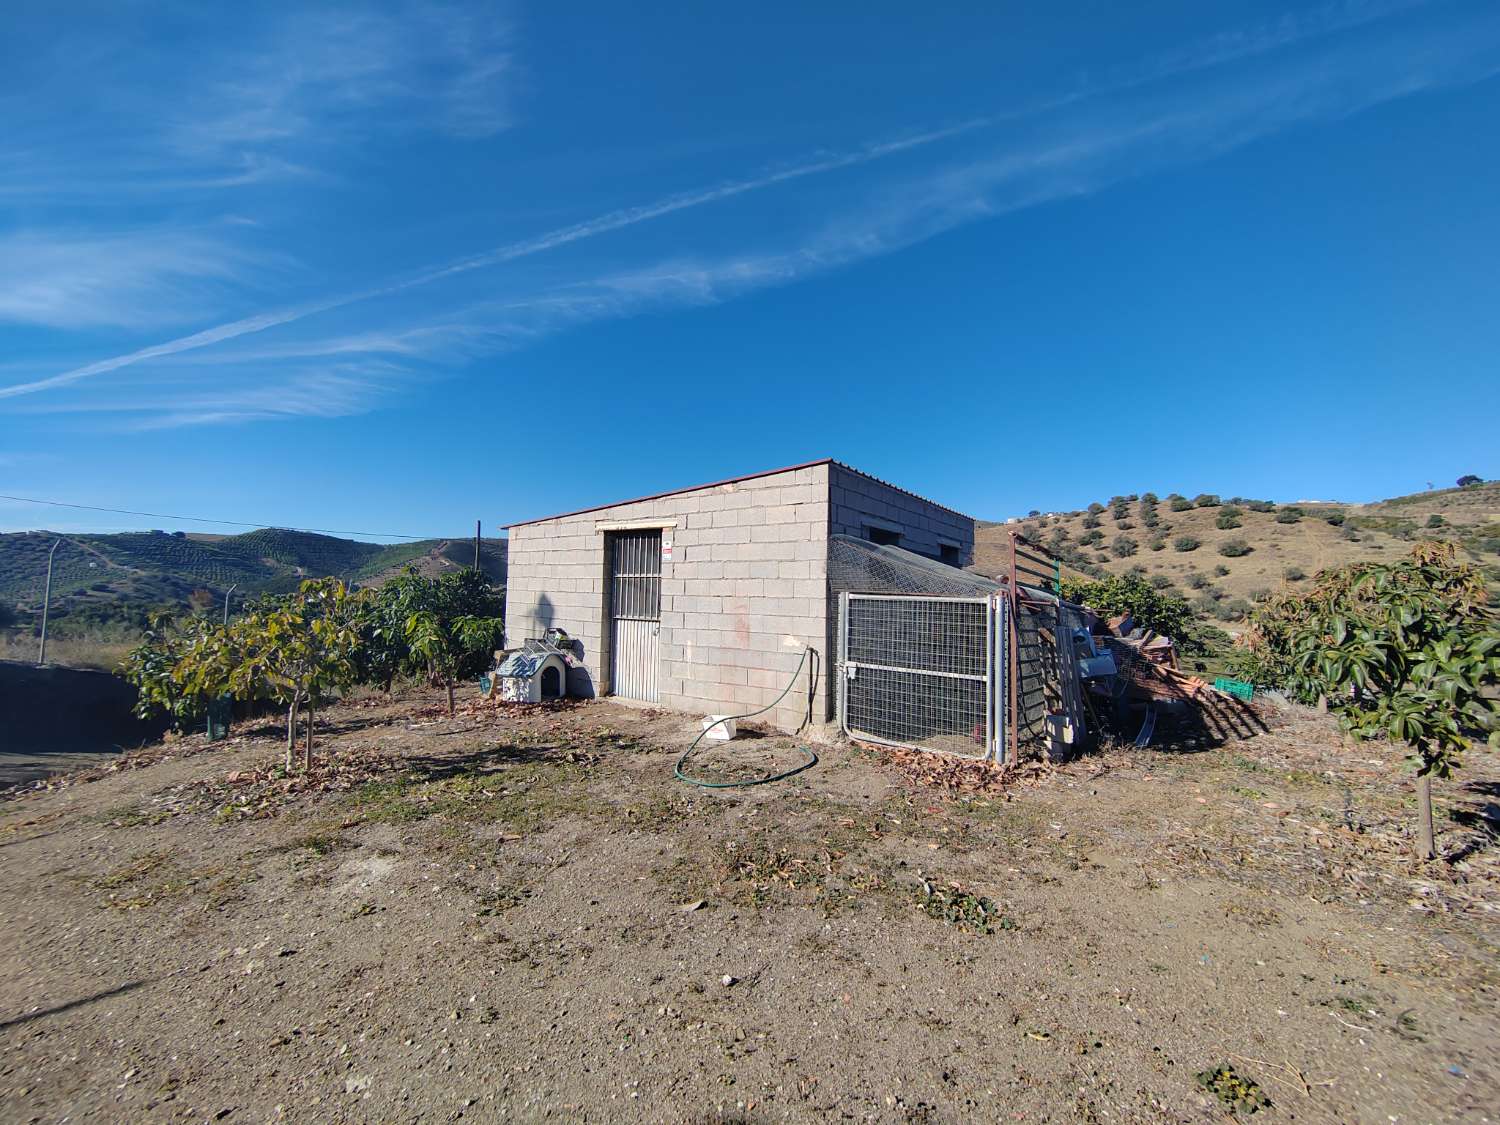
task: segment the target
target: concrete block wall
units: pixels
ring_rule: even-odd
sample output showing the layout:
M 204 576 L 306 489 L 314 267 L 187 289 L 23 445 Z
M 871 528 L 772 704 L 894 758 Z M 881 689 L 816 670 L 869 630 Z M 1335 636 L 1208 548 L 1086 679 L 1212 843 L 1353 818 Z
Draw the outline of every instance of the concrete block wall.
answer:
M 513 647 L 551 627 L 561 627 L 583 643 L 585 669 L 569 686 L 602 696 L 609 689 L 606 536 L 599 525 L 637 521 L 672 522 L 673 559 L 662 566 L 659 701 L 663 706 L 703 713 L 740 713 L 769 704 L 792 677 L 805 646 L 815 649 L 795 689 L 765 720 L 786 731 L 825 722 L 829 714 L 827 576 L 831 463 L 821 464 L 514 527 L 510 531 L 507 588 L 507 643 Z
M 837 463 L 830 464 L 830 532 L 868 539 L 867 524 L 900 531 L 902 548 L 934 558 L 940 558 L 942 545 L 949 544 L 958 547 L 960 567 L 972 563 L 975 535 L 975 520 Z

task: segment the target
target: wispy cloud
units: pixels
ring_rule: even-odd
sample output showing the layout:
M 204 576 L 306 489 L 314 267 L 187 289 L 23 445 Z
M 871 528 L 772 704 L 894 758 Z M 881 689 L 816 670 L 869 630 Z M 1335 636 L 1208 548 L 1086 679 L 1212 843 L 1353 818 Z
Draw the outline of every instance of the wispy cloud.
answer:
M 230 40 L 187 22 L 170 60 L 160 57 L 161 46 L 130 20 L 73 23 L 64 37 L 17 45 L 26 71 L 12 96 L 0 91 L 0 115 L 7 123 L 0 144 L 0 198 L 56 203 L 85 200 L 108 206 L 148 196 L 230 190 L 325 171 L 332 155 L 374 139 L 432 132 L 468 139 L 492 136 L 510 126 L 514 116 L 512 90 L 516 68 L 509 22 L 486 7 L 409 2 L 361 11 L 344 7 L 244 8 L 235 15 L 241 33 Z
M 23 230 L 0 234 L 0 320 L 68 328 L 103 326 L 151 327 L 197 319 L 216 308 L 215 296 L 226 286 L 244 284 L 252 268 L 270 264 L 268 256 L 251 252 L 207 231 L 159 229 L 121 233 L 43 232 Z
M 136 402 L 90 400 L 90 408 L 130 413 L 133 425 L 185 425 L 364 410 L 426 364 L 452 364 L 513 348 L 582 323 L 729 300 L 747 292 L 795 282 L 901 249 L 966 224 L 1093 191 L 1168 167 L 1207 158 L 1305 124 L 1339 119 L 1389 100 L 1500 74 L 1500 21 L 1492 17 L 1451 23 L 1421 35 L 1368 34 L 1379 18 L 1413 5 L 1392 3 L 1328 5 L 1302 17 L 1211 39 L 1101 80 L 1090 88 L 1119 94 L 1110 98 L 1070 96 L 1027 116 L 1000 114 L 804 161 L 604 214 L 371 287 L 253 316 L 54 374 L 0 387 L 0 400 L 54 390 L 162 360 L 214 372 L 212 390 L 143 421 Z M 842 169 L 876 164 L 899 153 L 913 156 L 840 191 L 819 222 L 800 206 L 777 244 L 709 254 L 683 247 L 666 261 L 543 280 L 493 268 L 685 211 L 716 205 Z M 398 297 L 425 286 L 463 278 L 469 301 L 425 321 L 394 306 L 383 330 L 239 343 L 235 341 L 367 300 Z M 1259 62 L 1283 49 L 1352 30 L 1355 34 L 1268 66 Z M 305 397 L 285 390 L 301 384 L 313 390 Z M 278 381 L 269 389 L 261 384 L 270 370 Z M 1190 86 L 1170 79 L 1193 74 Z
M 825 157 L 742 180 L 726 182 L 699 191 L 673 195 L 646 205 L 618 210 L 466 258 L 456 260 L 390 283 L 247 317 L 169 341 L 91 363 L 49 377 L 0 388 L 0 399 L 66 386 L 144 362 L 206 347 L 368 300 L 395 295 L 465 273 L 496 266 L 689 209 L 696 208 L 802 178 L 865 163 L 954 136 L 974 126 L 963 125 L 870 145 L 849 153 Z

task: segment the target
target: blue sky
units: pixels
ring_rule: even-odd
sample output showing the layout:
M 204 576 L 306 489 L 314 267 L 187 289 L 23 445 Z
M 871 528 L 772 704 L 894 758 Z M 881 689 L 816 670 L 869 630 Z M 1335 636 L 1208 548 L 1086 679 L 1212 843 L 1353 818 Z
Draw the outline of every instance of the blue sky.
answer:
M 1359 501 L 1497 473 L 1494 419 L 1500 416 L 1500 208 L 1500 6 L 1461 2 L 868 5 L 372 5 L 51 4 L 20 2 L 0 48 L 0 493 L 113 507 L 320 528 L 441 535 L 829 455 L 983 518 L 1075 506 L 1144 489 Z M 0 528 L 117 529 L 177 523 L 0 502 Z

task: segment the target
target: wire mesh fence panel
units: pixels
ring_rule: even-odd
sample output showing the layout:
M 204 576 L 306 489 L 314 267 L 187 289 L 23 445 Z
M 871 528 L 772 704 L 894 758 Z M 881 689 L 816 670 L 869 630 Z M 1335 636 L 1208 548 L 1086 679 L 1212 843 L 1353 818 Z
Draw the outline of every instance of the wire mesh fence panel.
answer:
M 847 594 L 842 600 L 840 710 L 842 728 L 853 737 L 978 758 L 989 756 L 992 735 L 991 614 L 990 599 Z

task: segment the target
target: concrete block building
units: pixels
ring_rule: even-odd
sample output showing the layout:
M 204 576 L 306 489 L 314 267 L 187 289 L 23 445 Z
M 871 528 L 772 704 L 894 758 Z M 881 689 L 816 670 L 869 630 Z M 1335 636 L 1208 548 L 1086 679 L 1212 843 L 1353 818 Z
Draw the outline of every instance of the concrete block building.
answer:
M 802 668 L 790 694 L 765 718 L 784 731 L 825 725 L 833 716 L 830 684 L 835 626 L 829 579 L 830 538 L 838 534 L 897 548 L 959 568 L 972 560 L 975 520 L 832 460 L 823 460 L 508 526 L 507 643 L 516 646 L 557 626 L 581 644 L 581 666 L 570 670 L 569 694 L 616 696 L 704 714 L 744 713 L 770 704 Z

